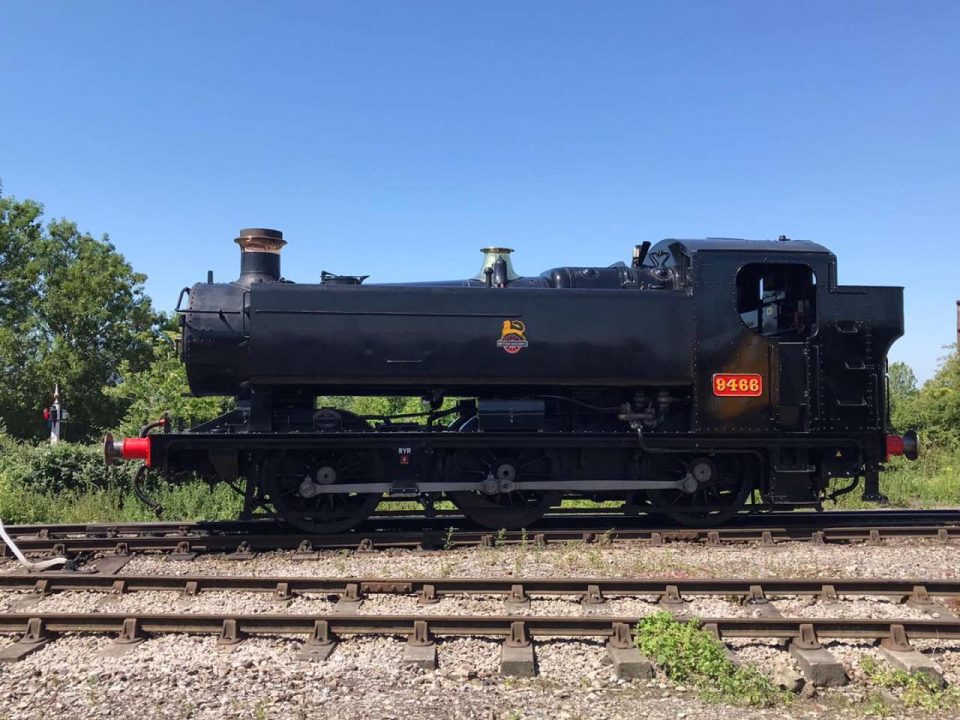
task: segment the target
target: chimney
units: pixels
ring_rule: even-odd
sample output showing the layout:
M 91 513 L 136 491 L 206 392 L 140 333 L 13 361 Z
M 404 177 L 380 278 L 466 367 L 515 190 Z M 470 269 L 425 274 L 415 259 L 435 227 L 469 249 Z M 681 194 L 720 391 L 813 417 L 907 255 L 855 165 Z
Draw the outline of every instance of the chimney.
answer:
M 256 283 L 279 281 L 281 276 L 280 261 L 280 253 L 283 246 L 287 244 L 279 230 L 260 228 L 247 228 L 241 230 L 235 241 L 241 248 L 241 271 L 238 283 L 242 285 L 250 285 Z
M 485 282 L 487 278 L 487 268 L 494 272 L 497 270 L 497 264 L 498 260 L 502 260 L 505 267 L 505 281 L 510 282 L 519 278 L 514 270 L 511 261 L 511 254 L 514 249 L 499 247 L 488 247 L 480 250 L 484 255 L 484 260 L 479 272 L 474 278 Z

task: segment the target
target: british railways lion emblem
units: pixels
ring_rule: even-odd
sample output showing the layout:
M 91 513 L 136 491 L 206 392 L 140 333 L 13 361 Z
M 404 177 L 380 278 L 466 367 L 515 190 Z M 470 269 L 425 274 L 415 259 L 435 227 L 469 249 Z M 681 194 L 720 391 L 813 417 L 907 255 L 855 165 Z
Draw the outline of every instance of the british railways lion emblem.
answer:
M 504 351 L 511 355 L 516 354 L 522 349 L 528 347 L 529 344 L 525 336 L 526 327 L 522 321 L 516 320 L 504 320 L 502 325 L 501 336 L 497 342 L 497 346 L 503 348 Z

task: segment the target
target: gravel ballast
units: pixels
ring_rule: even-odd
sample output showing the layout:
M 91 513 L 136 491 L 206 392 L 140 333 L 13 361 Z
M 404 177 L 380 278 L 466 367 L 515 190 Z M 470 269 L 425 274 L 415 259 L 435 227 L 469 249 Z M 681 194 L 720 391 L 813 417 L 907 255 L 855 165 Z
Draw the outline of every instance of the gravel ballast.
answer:
M 659 675 L 655 680 L 617 681 L 603 643 L 594 639 L 553 639 L 536 641 L 538 677 L 526 680 L 500 677 L 500 641 L 480 638 L 438 640 L 438 671 L 416 670 L 402 664 L 403 638 L 347 637 L 325 662 L 299 660 L 300 639 L 261 637 L 248 639 L 228 654 L 217 647 L 215 637 L 165 636 L 148 639 L 120 658 L 97 654 L 112 641 L 107 636 L 63 636 L 18 663 L 0 666 L 0 718 L 82 717 L 103 718 L 436 718 L 666 718 L 673 720 L 740 720 L 744 718 L 862 718 L 873 692 L 858 664 L 865 654 L 880 658 L 876 648 L 862 643 L 829 643 L 829 647 L 853 681 L 847 689 L 807 692 L 786 708 L 748 710 L 705 703 L 692 688 L 679 688 Z M 883 546 L 786 543 L 767 551 L 754 546 L 711 546 L 687 543 L 666 546 L 558 544 L 544 548 L 478 548 L 432 553 L 393 550 L 369 553 L 321 552 L 319 561 L 294 560 L 290 552 L 260 554 L 245 562 L 228 561 L 223 555 L 202 555 L 192 562 L 168 562 L 160 556 L 136 556 L 120 571 L 125 574 L 303 576 L 466 577 L 470 576 L 547 577 L 823 577 L 958 578 L 958 546 L 933 543 L 891 541 Z M 188 599 L 166 592 L 137 592 L 110 599 L 99 593 L 55 593 L 27 606 L 39 612 L 215 612 L 325 614 L 333 611 L 333 599 L 321 594 L 299 596 L 283 604 L 272 600 L 269 593 L 204 593 Z M 806 598 L 772 598 L 767 609 L 723 598 L 693 597 L 680 608 L 685 616 L 748 616 L 773 610 L 794 617 L 924 618 L 931 614 L 886 598 L 868 597 L 823 604 Z M 419 605 L 412 596 L 369 595 L 356 611 L 362 613 L 431 614 L 505 613 L 504 599 L 498 596 L 446 596 L 434 605 Z M 797 669 L 781 644 L 767 641 L 738 641 L 729 643 L 738 660 L 757 666 L 770 677 Z M 935 658 L 949 683 L 960 683 L 960 643 L 916 642 L 916 646 Z M 583 610 L 575 597 L 533 596 L 529 608 L 513 608 L 519 614 L 579 615 Z M 659 610 L 653 598 L 609 598 L 603 614 L 643 616 Z M 24 613 L 24 593 L 0 593 L 0 610 Z M 894 705 L 890 717 L 953 717 L 952 711 L 936 715 Z M 6 562 L 0 572 L 20 571 Z
M 747 544 L 713 546 L 697 543 L 676 543 L 660 547 L 623 543 L 607 546 L 580 543 L 552 544 L 544 548 L 509 546 L 498 548 L 473 548 L 431 552 L 396 549 L 369 552 L 321 551 L 317 560 L 293 560 L 293 552 L 262 553 L 242 562 L 226 560 L 223 554 L 201 555 L 189 562 L 168 562 L 160 555 L 137 555 L 122 571 L 131 574 L 229 575 L 246 574 L 262 576 L 291 575 L 414 577 L 476 577 L 499 576 L 551 577 L 576 576 L 617 577 L 735 577 L 752 576 L 812 578 L 833 577 L 853 578 L 877 576 L 896 578 L 926 577 L 944 579 L 960 578 L 960 544 L 893 539 L 881 545 L 855 544 L 818 545 L 802 542 L 779 543 L 770 549 Z M 19 572 L 19 567 L 9 562 L 0 571 Z

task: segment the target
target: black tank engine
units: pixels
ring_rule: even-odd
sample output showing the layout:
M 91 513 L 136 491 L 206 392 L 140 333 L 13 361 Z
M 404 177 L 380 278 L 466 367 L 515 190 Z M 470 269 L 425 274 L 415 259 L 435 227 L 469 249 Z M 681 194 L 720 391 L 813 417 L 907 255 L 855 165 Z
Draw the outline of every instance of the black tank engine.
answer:
M 339 532 L 365 519 L 384 496 L 419 499 L 427 509 L 446 497 L 477 522 L 496 529 L 529 525 L 565 496 L 623 501 L 624 513 L 660 512 L 685 525 L 719 524 L 739 510 L 815 506 L 865 481 L 865 497 L 880 500 L 879 471 L 891 453 L 917 457 L 917 435 L 887 433 L 886 355 L 903 330 L 902 287 L 837 286 L 836 257 L 821 245 L 805 241 L 671 240 L 636 246 L 631 262 L 602 267 L 557 267 L 529 277 L 516 275 L 508 248 L 486 248 L 480 273 L 467 280 L 367 285 L 365 277 L 322 274 L 319 284 L 296 284 L 280 277 L 281 232 L 251 228 L 240 232 L 241 275 L 232 283 L 198 283 L 180 293 L 181 353 L 192 394 L 236 397 L 236 410 L 188 431 L 159 433 L 105 443 L 107 458 L 140 459 L 171 477 L 190 472 L 230 483 L 245 494 L 246 515 L 267 511 L 311 532 Z M 342 395 L 417 396 L 424 402 L 422 417 L 363 417 L 318 403 L 318 397 Z

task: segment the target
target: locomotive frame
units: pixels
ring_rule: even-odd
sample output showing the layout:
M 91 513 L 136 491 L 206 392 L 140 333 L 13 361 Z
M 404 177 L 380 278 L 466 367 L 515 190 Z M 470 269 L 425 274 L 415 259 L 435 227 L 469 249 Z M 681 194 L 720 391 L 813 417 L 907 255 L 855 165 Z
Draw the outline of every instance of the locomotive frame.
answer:
M 186 432 L 142 433 L 140 438 L 104 442 L 107 459 L 138 459 L 172 477 L 188 472 L 230 484 L 245 495 L 245 515 L 272 511 L 303 530 L 332 533 L 358 524 L 386 497 L 418 499 L 429 509 L 445 495 L 482 526 L 514 529 L 531 524 L 564 496 L 623 500 L 625 513 L 659 512 L 684 525 L 715 525 L 744 510 L 822 506 L 822 500 L 852 491 L 863 477 L 866 499 L 881 501 L 879 474 L 890 454 L 917 455 L 916 434 L 892 435 L 887 430 L 886 353 L 903 331 L 902 287 L 838 286 L 835 256 L 820 245 L 804 241 L 670 240 L 637 246 L 631 266 L 556 268 L 531 278 L 514 273 L 508 248 L 488 248 L 481 272 L 471 280 L 399 285 L 362 285 L 363 277 L 324 275 L 320 285 L 298 285 L 280 279 L 279 254 L 284 242 L 278 230 L 241 230 L 241 277 L 234 283 L 195 285 L 181 293 L 182 358 L 195 394 L 235 395 L 238 409 Z M 325 393 L 422 396 L 426 425 L 314 406 Z M 847 485 L 831 491 L 833 478 L 845 478 Z M 460 398 L 452 408 L 443 406 L 444 398 Z

